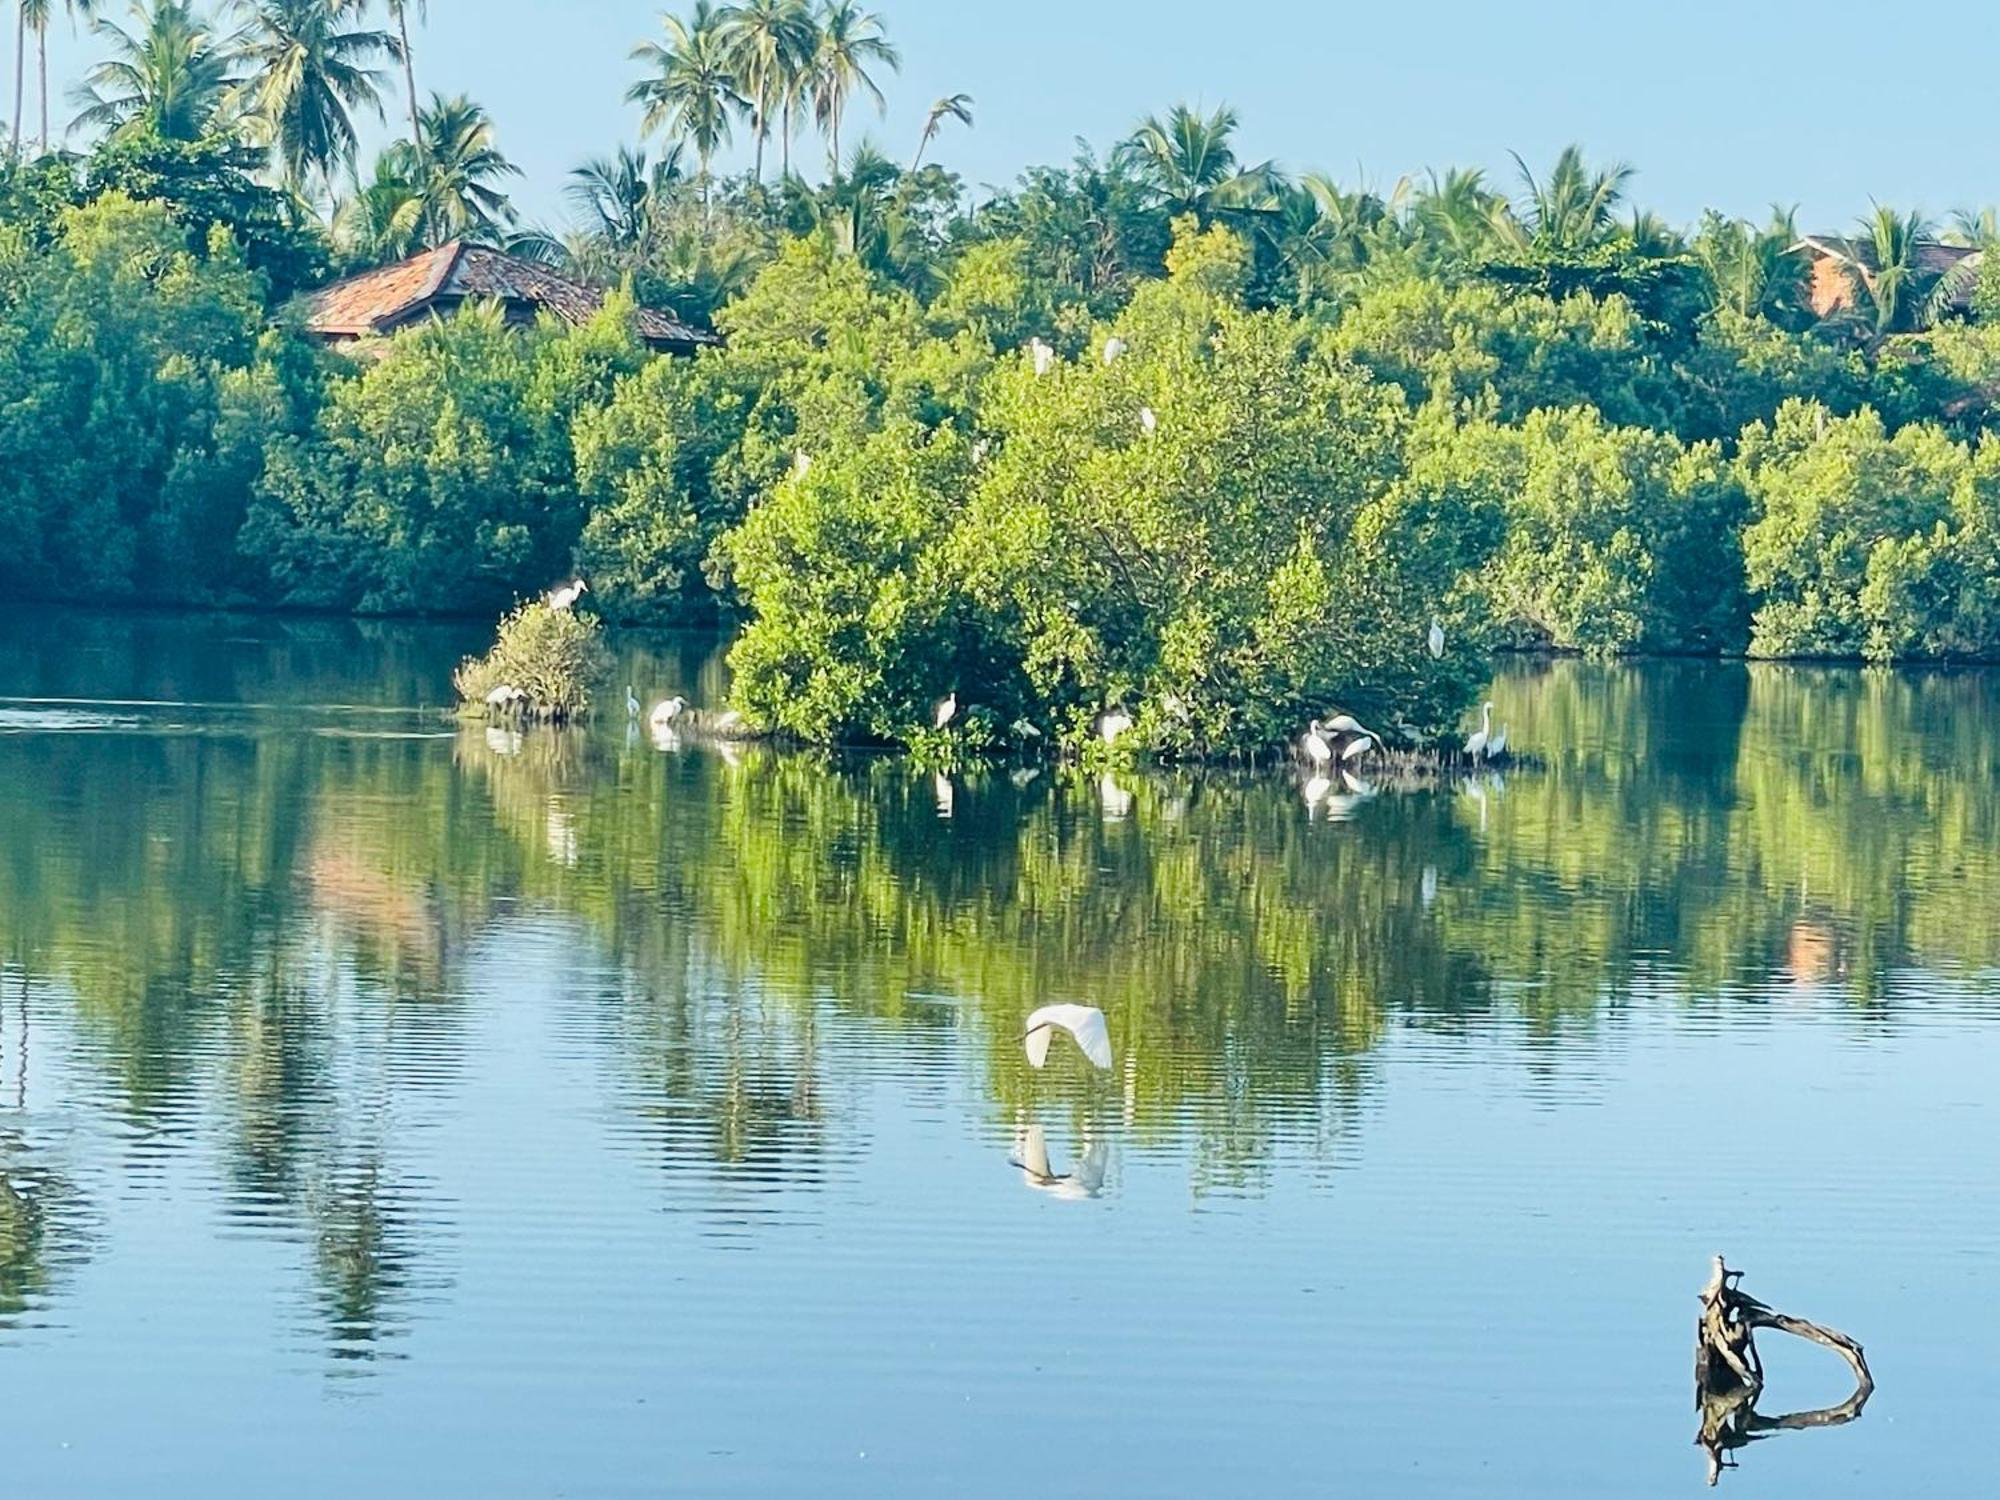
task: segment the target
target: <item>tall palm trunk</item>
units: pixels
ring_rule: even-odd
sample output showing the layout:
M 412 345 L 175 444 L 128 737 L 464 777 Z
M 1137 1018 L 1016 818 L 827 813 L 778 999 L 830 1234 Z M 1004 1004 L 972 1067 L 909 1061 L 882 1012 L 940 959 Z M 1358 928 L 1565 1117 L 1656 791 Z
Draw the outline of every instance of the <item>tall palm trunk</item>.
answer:
M 49 111 L 47 34 L 48 20 L 45 15 L 38 28 L 37 38 L 40 117 L 39 140 L 39 155 L 46 156 L 49 150 Z
M 783 105 L 781 117 L 783 135 L 781 142 L 781 178 L 788 178 L 791 174 L 789 162 L 789 148 L 793 130 L 792 119 L 793 99 L 788 95 Z
M 23 121 L 25 85 L 25 60 L 27 36 L 25 0 L 17 2 L 15 95 L 10 142 L 10 152 L 17 160 L 21 154 L 21 133 Z
M 421 168 L 424 160 L 424 144 L 422 136 L 419 101 L 407 28 L 406 10 L 399 6 L 396 12 L 412 133 L 412 142 Z

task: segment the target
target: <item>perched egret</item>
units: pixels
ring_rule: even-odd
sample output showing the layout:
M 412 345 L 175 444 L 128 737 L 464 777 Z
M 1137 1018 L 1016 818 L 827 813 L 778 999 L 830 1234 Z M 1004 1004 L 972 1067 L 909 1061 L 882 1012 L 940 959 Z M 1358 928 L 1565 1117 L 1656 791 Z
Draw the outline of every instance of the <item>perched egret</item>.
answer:
M 973 443 L 970 452 L 971 461 L 976 465 L 983 463 L 990 450 L 990 444 L 987 439 L 981 438 Z
M 557 612 L 569 611 L 588 588 L 587 582 L 579 576 L 549 592 L 545 598 L 548 609 Z
M 1155 435 L 1158 427 L 1158 418 L 1150 406 L 1140 408 L 1138 419 L 1141 427 L 1148 437 Z
M 714 733 L 727 735 L 735 733 L 743 727 L 744 721 L 741 712 L 733 709 L 725 712 L 715 719 L 711 727 Z
M 1176 694 L 1170 691 L 1162 695 L 1160 700 L 1161 706 L 1168 714 L 1184 723 L 1191 721 L 1191 712 L 1185 701 Z
M 1491 737 L 1486 747 L 1486 754 L 1489 759 L 1500 757 L 1505 753 L 1508 741 L 1509 727 L 1503 724 L 1497 733 Z
M 1445 650 L 1446 640 L 1444 628 L 1437 617 L 1433 616 L 1430 622 L 1427 641 L 1429 653 L 1435 659 L 1441 659 Z
M 934 702 L 932 710 L 934 728 L 942 730 L 956 717 L 958 706 L 955 691 Z
M 1301 749 L 1310 762 L 1317 767 L 1326 765 L 1333 757 L 1333 748 L 1323 733 L 1320 721 L 1314 718 L 1300 742 Z
M 1135 721 L 1131 714 L 1121 708 L 1108 711 L 1101 716 L 1098 722 L 1098 730 L 1103 743 L 1109 745 L 1115 743 L 1117 739 L 1133 727 Z
M 793 474 L 795 478 L 804 478 L 809 472 L 812 465 L 812 458 L 804 449 L 795 451 L 793 466 Z
M 1491 719 L 1493 704 L 1488 700 L 1483 706 L 1481 728 L 1473 733 L 1464 743 L 1463 750 L 1466 757 L 1475 762 L 1483 758 L 1487 752 L 1491 733 Z
M 662 730 L 669 729 L 688 707 L 684 697 L 677 695 L 660 702 L 654 706 L 649 715 L 649 723 L 654 730 Z
M 1022 1038 L 1029 1063 L 1038 1070 L 1045 1065 L 1052 1031 L 1058 1029 L 1068 1032 L 1092 1064 L 1106 1071 L 1113 1066 L 1113 1055 L 1105 1016 L 1099 1008 L 1073 1003 L 1059 1003 L 1038 1008 L 1028 1018 Z
M 1038 336 L 1030 341 L 1029 348 L 1033 365 L 1034 374 L 1039 378 L 1048 374 L 1053 365 L 1055 357 L 1055 350 Z
M 636 695 L 633 685 L 627 684 L 626 703 L 628 718 L 635 720 L 639 717 L 641 710 L 641 705 Z
M 490 708 L 503 708 L 512 706 L 526 697 L 523 691 L 509 684 L 502 684 L 493 688 L 485 695 L 484 702 Z
M 1103 349 L 1103 361 L 1106 366 L 1113 364 L 1116 360 L 1128 351 L 1130 345 L 1123 339 L 1115 335 L 1106 339 Z

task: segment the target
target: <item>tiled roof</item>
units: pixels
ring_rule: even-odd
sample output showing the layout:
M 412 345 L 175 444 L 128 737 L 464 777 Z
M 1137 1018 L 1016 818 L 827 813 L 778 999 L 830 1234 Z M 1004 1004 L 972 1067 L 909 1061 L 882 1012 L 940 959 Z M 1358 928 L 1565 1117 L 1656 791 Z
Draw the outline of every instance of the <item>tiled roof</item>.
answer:
M 1870 242 L 1845 237 L 1813 235 L 1801 237 L 1799 245 L 1813 252 L 1852 262 L 1870 269 L 1874 269 L 1874 251 Z M 1977 252 L 1974 247 L 1924 240 L 1912 247 L 1916 269 L 1928 274 L 1942 274 Z
M 338 281 L 307 297 L 306 327 L 330 339 L 388 332 L 438 304 L 453 305 L 467 299 L 490 299 L 549 311 L 574 326 L 590 319 L 604 303 L 604 290 L 561 274 L 544 265 L 483 246 L 454 241 L 397 263 Z M 716 337 L 655 309 L 640 308 L 635 316 L 636 333 L 651 344 L 687 349 L 718 342 Z

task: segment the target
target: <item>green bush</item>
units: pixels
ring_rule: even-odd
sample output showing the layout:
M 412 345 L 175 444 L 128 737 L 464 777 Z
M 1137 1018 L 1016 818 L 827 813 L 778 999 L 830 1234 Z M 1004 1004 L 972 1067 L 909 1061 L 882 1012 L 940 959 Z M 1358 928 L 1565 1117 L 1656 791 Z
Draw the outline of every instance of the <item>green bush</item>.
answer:
M 522 696 L 514 707 L 504 711 L 531 718 L 563 722 L 588 713 L 593 691 L 601 685 L 610 665 L 596 618 L 553 609 L 539 599 L 519 606 L 500 621 L 495 645 L 483 656 L 465 659 L 453 674 L 461 711 L 482 716 L 493 712 L 486 699 L 493 690 L 503 686 L 517 689 Z

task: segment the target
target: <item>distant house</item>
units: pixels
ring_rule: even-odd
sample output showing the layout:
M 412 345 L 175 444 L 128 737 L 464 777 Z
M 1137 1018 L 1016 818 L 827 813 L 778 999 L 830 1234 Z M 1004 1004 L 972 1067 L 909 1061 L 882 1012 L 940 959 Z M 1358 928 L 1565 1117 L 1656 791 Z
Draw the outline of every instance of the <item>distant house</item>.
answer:
M 304 297 L 305 331 L 319 340 L 337 346 L 392 332 L 426 319 L 450 316 L 467 301 L 498 302 L 510 324 L 526 326 L 547 312 L 574 326 L 587 321 L 604 305 L 605 290 L 561 274 L 544 265 L 488 247 L 454 241 L 398 262 L 335 282 Z M 637 335 L 656 350 L 687 355 L 720 339 L 663 312 L 641 307 L 634 318 Z
M 1803 236 L 1793 249 L 1805 253 L 1810 267 L 1809 300 L 1814 313 L 1823 319 L 1848 310 L 1855 302 L 1851 266 L 1874 270 L 1873 248 L 1866 241 L 1835 236 Z M 1915 265 L 1927 277 L 1942 276 L 1981 252 L 1974 248 L 1926 240 L 1915 246 Z M 1975 280 L 1969 275 L 1955 289 L 1950 305 L 1953 312 L 1968 313 Z

